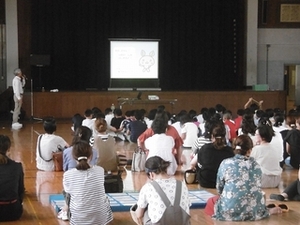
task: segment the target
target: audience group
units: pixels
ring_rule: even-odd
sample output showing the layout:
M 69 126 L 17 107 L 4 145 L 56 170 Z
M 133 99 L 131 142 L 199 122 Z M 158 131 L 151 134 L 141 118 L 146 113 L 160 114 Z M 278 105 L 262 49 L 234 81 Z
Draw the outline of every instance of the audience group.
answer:
M 152 110 L 147 115 L 145 110 L 137 109 L 123 113 L 121 109 L 106 108 L 104 113 L 98 108 L 87 109 L 82 116 L 76 113 L 72 119 L 73 140 L 69 145 L 62 137 L 55 135 L 56 127 L 56 122 L 54 118 L 46 118 L 43 125 L 45 133 L 38 136 L 36 152 L 36 163 L 37 169 L 45 171 L 54 171 L 54 165 L 51 159 L 53 149 L 59 146 L 65 148 L 63 155 L 63 167 L 64 173 L 63 184 L 66 203 L 57 217 L 61 219 L 70 220 L 70 224 L 81 224 L 89 219 L 89 224 L 107 224 L 113 219 L 112 214 L 104 188 L 104 174 L 120 170 L 128 161 L 114 149 L 117 141 L 129 142 L 147 152 L 146 170 L 149 180 L 141 189 L 135 213 L 137 225 L 147 222 L 156 223 L 169 220 L 164 213 L 168 207 L 162 202 L 162 194 L 173 204 L 178 204 L 184 210 L 180 213 L 189 215 L 190 203 L 186 184 L 176 180 L 173 175 L 178 171 L 195 170 L 197 179 L 201 187 L 210 188 L 217 188 L 218 195 L 208 201 L 205 211 L 215 219 L 234 221 L 263 219 L 272 214 L 281 213 L 283 208 L 277 207 L 268 208 L 265 202 L 265 197 L 262 188 L 277 188 L 281 180 L 281 174 L 284 167 L 299 169 L 300 159 L 300 106 L 286 113 L 279 109 L 262 109 L 263 101 L 258 102 L 251 98 L 242 108 L 237 110 L 237 116 L 233 118 L 232 112 L 220 104 L 209 108 L 202 108 L 199 115 L 193 109 L 189 111 L 183 110 L 174 116 L 169 113 L 161 106 Z M 0 168 L 7 164 L 7 171 L 12 171 L 8 165 L 17 173 L 17 188 L 9 200 L 15 201 L 10 205 L 16 214 L 8 214 L 6 220 L 18 219 L 22 213 L 22 204 L 24 189 L 22 167 L 8 158 L 5 154 L 9 151 L 10 141 L 4 136 L 0 136 Z M 287 199 L 300 201 L 300 171 L 299 178 L 288 187 L 281 194 L 271 194 L 270 198 L 281 201 Z M 179 188 L 181 194 L 179 200 L 175 201 L 174 190 Z M 2 216 L 9 209 L 0 204 Z M 162 206 L 159 212 L 155 210 L 157 204 Z M 157 193 L 161 198 L 151 199 Z M 181 224 L 188 224 L 184 218 Z M 168 191 L 171 187 L 172 192 Z

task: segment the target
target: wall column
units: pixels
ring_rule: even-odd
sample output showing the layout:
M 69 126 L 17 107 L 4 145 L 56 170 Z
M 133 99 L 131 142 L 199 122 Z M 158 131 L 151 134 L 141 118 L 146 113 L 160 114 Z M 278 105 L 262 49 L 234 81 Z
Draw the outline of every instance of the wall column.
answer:
M 7 66 L 6 64 L 7 72 L 7 87 L 12 86 L 12 80 L 14 76 L 13 72 L 15 68 L 19 68 L 19 63 L 18 42 L 18 32 L 17 11 L 17 0 L 7 0 L 5 1 L 6 21 L 6 50 L 7 54 L 6 56 L 7 62 L 6 60 Z
M 247 0 L 247 20 L 246 25 L 247 29 L 246 38 L 246 86 L 251 86 L 255 84 L 257 84 L 257 51 L 258 27 L 257 29 L 258 23 L 258 0 Z

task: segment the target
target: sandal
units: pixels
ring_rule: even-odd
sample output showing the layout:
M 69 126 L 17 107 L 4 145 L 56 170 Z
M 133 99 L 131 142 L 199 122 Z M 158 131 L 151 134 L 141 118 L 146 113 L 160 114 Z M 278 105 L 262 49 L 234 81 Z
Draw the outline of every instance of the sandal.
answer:
M 277 207 L 281 208 L 282 212 L 288 212 L 289 210 L 288 206 L 285 204 L 277 204 L 279 205 L 272 203 L 270 205 L 269 203 L 266 207 L 269 209 Z
M 282 210 L 282 212 L 288 212 L 289 210 L 288 206 L 284 204 L 278 204 L 278 208 L 279 206 Z

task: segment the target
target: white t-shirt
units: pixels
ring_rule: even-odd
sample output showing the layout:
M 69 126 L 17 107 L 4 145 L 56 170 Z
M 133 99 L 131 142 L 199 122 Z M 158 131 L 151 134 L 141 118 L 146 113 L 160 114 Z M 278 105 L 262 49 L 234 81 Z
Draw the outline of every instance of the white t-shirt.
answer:
M 163 160 L 171 162 L 171 163 L 167 170 L 168 175 L 174 175 L 177 169 L 177 163 L 175 157 L 172 153 L 175 143 L 173 138 L 163 133 L 164 134 L 155 134 L 145 140 L 145 148 L 149 150 L 149 152 L 147 158 L 154 156 L 158 156 L 162 158 Z
M 177 130 L 178 134 L 181 134 L 181 126 L 179 121 L 176 122 L 170 125 L 172 126 Z
M 152 223 L 154 223 L 158 222 L 161 218 L 163 214 L 166 209 L 166 207 L 158 194 L 154 188 L 151 183 L 146 183 L 141 189 L 139 194 L 139 198 L 137 204 L 140 208 L 146 208 L 148 205 L 148 213 Z M 166 194 L 172 205 L 174 204 L 175 198 L 176 179 L 173 177 L 166 179 L 159 179 L 155 180 Z M 189 215 L 189 208 L 191 204 L 190 201 L 189 197 L 188 190 L 185 183 L 183 181 L 182 184 L 182 190 L 180 204 L 181 208 L 184 209 Z
M 52 158 L 52 152 L 58 150 L 57 147 L 59 145 L 64 148 L 67 144 L 65 140 L 61 137 L 54 134 L 43 134 L 41 139 L 40 148 L 41 154 L 43 158 L 43 160 L 40 156 L 39 151 L 39 137 L 37 141 L 36 156 L 36 167 L 41 170 L 46 171 L 53 171 L 54 169 L 54 165 L 53 160 L 47 162 L 44 160 L 48 160 Z
M 87 118 L 82 121 L 82 126 L 85 126 L 91 129 L 91 131 L 93 131 L 95 122 L 95 119 L 93 119 Z
M 282 169 L 280 166 L 280 161 L 282 161 L 282 155 L 279 154 L 279 148 L 275 148 L 269 143 L 263 143 L 265 144 L 261 144 L 254 147 L 253 148 L 251 153 L 250 156 L 254 158 L 261 167 L 262 173 L 266 175 L 279 175 L 282 173 Z
M 182 126 L 181 130 L 181 134 L 186 134 L 186 136 L 185 140 L 182 141 L 184 142 L 183 145 L 185 147 L 192 147 L 195 141 L 197 140 L 198 136 L 198 128 L 196 124 L 192 122 L 187 122 Z

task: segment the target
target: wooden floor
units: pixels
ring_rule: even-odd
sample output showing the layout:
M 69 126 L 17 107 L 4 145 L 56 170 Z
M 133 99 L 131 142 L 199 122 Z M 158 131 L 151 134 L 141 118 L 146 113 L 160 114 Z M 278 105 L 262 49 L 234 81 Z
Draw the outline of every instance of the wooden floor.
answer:
M 64 222 L 57 219 L 53 209 L 49 203 L 49 195 L 54 194 L 61 193 L 62 189 L 62 172 L 47 172 L 37 171 L 35 160 L 36 142 L 38 133 L 43 133 L 42 123 L 35 121 L 36 122 L 27 121 L 23 122 L 24 126 L 21 130 L 17 131 L 11 130 L 11 126 L 10 122 L 6 122 L 0 121 L 0 125 L 1 133 L 9 136 L 12 142 L 10 157 L 16 161 L 22 162 L 24 167 L 26 193 L 24 201 L 24 212 L 20 221 L 8 222 L 2 224 L 25 225 L 35 225 L 33 224 L 43 225 L 68 224 L 68 222 Z M 267 219 L 250 223 L 254 225 L 261 225 L 270 224 L 275 225 L 279 224 L 292 225 L 300 224 L 300 202 L 290 202 L 286 202 L 290 209 L 289 213 L 284 213 L 280 215 L 274 215 Z M 139 191 L 143 184 L 146 182 L 147 178 L 145 174 L 136 172 L 135 173 L 127 172 L 123 173 L 124 185 L 124 191 Z M 273 201 L 268 199 L 270 193 L 279 193 L 289 184 L 297 178 L 297 171 L 292 169 L 284 169 L 282 176 L 282 181 L 279 188 L 273 189 L 265 189 L 268 203 Z M 225 225 L 234 224 L 231 222 L 222 222 L 213 220 L 205 214 L 203 209 L 191 210 L 191 224 L 221 224 Z M 61 136 L 70 143 L 72 139 L 71 125 L 71 121 L 58 121 L 57 134 Z M 119 213 L 114 213 L 114 221 L 110 224 L 117 225 L 125 225 L 134 224 L 131 219 L 129 212 L 121 212 Z M 132 156 L 132 150 L 133 146 L 119 142 L 120 152 L 130 157 Z M 177 179 L 182 179 L 182 174 L 179 169 L 176 174 Z M 189 189 L 199 189 L 199 185 L 188 185 Z M 234 225 L 247 224 L 250 222 L 235 222 Z M 216 193 L 215 189 L 205 189 L 212 193 Z

